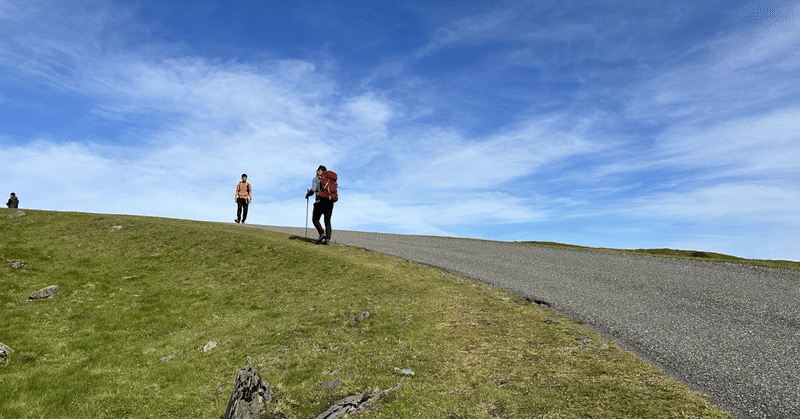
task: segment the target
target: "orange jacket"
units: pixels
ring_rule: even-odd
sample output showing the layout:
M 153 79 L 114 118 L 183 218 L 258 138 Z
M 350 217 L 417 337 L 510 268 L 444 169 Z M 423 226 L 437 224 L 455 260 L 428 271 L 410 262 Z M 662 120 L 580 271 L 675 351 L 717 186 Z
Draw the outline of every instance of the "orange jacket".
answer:
M 242 198 L 250 200 L 251 196 L 252 188 L 250 184 L 244 181 L 242 181 L 237 184 L 235 198 Z

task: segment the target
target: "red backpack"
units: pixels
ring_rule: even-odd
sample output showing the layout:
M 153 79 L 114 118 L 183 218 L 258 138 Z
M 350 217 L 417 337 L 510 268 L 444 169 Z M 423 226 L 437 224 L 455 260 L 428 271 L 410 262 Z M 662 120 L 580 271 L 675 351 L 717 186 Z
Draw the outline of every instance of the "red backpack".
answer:
M 330 200 L 334 202 L 338 201 L 338 193 L 337 174 L 332 171 L 324 171 L 320 176 L 320 190 L 319 194 L 320 198 Z

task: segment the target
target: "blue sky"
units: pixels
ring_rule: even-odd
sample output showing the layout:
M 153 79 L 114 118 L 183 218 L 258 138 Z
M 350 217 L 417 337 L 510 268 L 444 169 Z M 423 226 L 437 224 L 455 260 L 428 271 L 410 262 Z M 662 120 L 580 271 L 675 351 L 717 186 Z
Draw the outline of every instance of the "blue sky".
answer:
M 534 240 L 619 248 L 664 247 L 721 252 L 751 258 L 800 260 L 800 82 L 800 1 L 443 1 L 120 1 L 0 0 L 0 193 L 16 192 L 24 208 L 130 214 L 229 222 L 235 218 L 234 187 L 244 172 L 255 189 L 248 222 L 292 226 L 305 225 L 305 192 L 318 165 L 323 164 L 339 174 L 341 198 L 334 212 L 334 229 L 441 235 L 513 241 Z

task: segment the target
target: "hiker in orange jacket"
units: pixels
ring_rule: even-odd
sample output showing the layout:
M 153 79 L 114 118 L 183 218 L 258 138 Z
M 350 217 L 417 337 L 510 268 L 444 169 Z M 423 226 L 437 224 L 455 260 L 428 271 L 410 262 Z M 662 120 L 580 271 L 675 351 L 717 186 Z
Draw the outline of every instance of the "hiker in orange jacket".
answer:
M 236 223 L 244 223 L 247 217 L 249 204 L 251 201 L 252 186 L 247 182 L 247 175 L 242 173 L 241 181 L 236 185 L 235 199 L 237 206 L 237 217 L 235 220 Z

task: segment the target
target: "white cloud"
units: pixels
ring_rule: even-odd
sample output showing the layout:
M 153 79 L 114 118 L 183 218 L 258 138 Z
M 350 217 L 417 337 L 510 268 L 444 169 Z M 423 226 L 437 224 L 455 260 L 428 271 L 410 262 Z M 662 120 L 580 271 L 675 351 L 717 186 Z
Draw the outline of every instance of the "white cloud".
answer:
M 394 199 L 390 196 L 380 196 L 364 193 L 356 193 L 348 195 L 346 200 L 340 200 L 335 207 L 335 216 L 337 225 L 344 229 L 358 229 L 368 226 L 377 227 L 381 231 L 416 234 L 455 235 L 449 230 L 465 226 L 472 228 L 496 224 L 536 222 L 551 216 L 548 210 L 540 205 L 531 205 L 527 200 L 508 194 L 497 192 L 482 192 L 464 193 L 452 192 L 435 196 L 427 195 L 416 200 Z
M 567 159 L 574 156 L 596 151 L 599 147 L 583 137 L 583 133 L 578 130 L 574 132 L 557 128 L 552 120 L 537 120 L 528 123 L 516 129 L 484 139 L 465 139 L 451 132 L 440 132 L 441 136 L 430 141 L 435 147 L 412 154 L 417 160 L 413 162 L 407 162 L 407 182 L 427 188 L 469 192 L 500 187 L 509 182 L 519 181 L 524 183 L 522 178 L 537 171 L 540 167 Z
M 725 177 L 735 176 L 758 177 L 785 177 L 791 173 L 796 173 L 800 164 L 800 109 L 786 109 L 762 115 L 732 120 L 707 128 L 678 126 L 667 131 L 659 140 L 655 153 L 658 159 L 655 163 L 675 168 L 687 167 L 707 170 L 706 176 Z
M 384 100 L 377 99 L 374 94 L 365 94 L 347 100 L 343 105 L 345 111 L 342 116 L 342 121 L 351 132 L 360 132 L 362 135 L 369 136 L 373 139 L 385 140 L 387 133 L 387 126 L 392 120 L 395 115 L 390 105 Z
M 61 145 L 40 141 L 24 147 L 1 147 L 0 158 L 6 171 L 5 182 L 16 186 L 29 201 L 39 202 L 50 197 L 54 197 L 63 202 L 73 202 L 88 199 L 95 199 L 107 191 L 107 187 L 113 180 L 108 179 L 107 175 L 112 172 L 113 162 L 92 152 L 89 146 L 74 144 Z M 80 190 L 83 195 L 72 197 L 63 194 L 75 189 Z
M 489 39 L 496 39 L 504 36 L 509 26 L 508 24 L 513 20 L 515 12 L 510 10 L 503 11 L 492 11 L 488 13 L 474 16 L 470 16 L 457 20 L 452 26 L 446 27 L 441 27 L 435 31 L 429 44 L 419 50 L 415 55 L 416 58 L 421 58 L 435 53 L 441 49 L 455 44 L 466 43 L 481 43 Z
M 89 93 L 99 98 L 103 109 L 123 116 L 128 113 L 154 115 L 158 113 L 177 114 L 185 118 L 195 118 L 200 122 L 208 121 L 210 126 L 219 121 L 229 122 L 224 127 L 233 123 L 263 125 L 278 121 L 304 127 L 326 109 L 318 107 L 318 103 L 332 94 L 331 84 L 317 72 L 313 64 L 297 60 L 275 60 L 255 65 L 215 62 L 200 58 L 169 59 L 153 62 L 142 56 L 126 56 L 104 59 L 100 70 L 87 69 L 82 76 L 82 93 Z
M 698 221 L 717 220 L 728 220 L 733 223 L 744 221 L 773 222 L 788 223 L 800 226 L 797 214 L 800 195 L 796 188 L 759 183 L 724 183 L 706 187 L 700 187 L 684 193 L 663 193 L 637 198 L 631 207 L 622 211 L 629 215 Z

